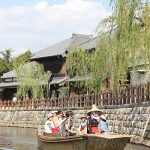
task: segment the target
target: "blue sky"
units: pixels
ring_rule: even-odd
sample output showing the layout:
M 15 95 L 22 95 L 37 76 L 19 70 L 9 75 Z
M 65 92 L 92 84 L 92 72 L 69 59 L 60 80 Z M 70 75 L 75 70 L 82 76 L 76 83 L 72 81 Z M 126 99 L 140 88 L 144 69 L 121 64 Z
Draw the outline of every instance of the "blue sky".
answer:
M 0 6 L 3 7 L 7 8 L 10 7 L 18 5 L 31 5 L 41 1 L 42 0 L 0 0 Z M 65 2 L 68 0 L 45 0 L 48 4 L 52 5 L 56 4 L 60 4 Z M 100 2 L 104 4 L 103 5 L 107 7 L 109 3 L 106 1 L 110 1 L 108 0 L 91 0 L 97 2 L 98 2 L 102 1 Z
M 71 36 L 73 32 L 74 33 L 87 34 L 94 34 L 97 26 L 100 20 L 110 15 L 106 1 L 108 2 L 110 0 L 0 0 L 0 24 L 1 22 L 0 29 L 0 51 L 5 49 L 10 48 L 14 49 L 14 55 L 20 54 L 30 48 L 33 53 Z
M 18 5 L 31 5 L 41 1 L 42 0 L 0 0 L 0 6 L 3 7 L 7 8 L 10 7 Z M 56 4 L 64 3 L 66 0 L 45 0 L 47 3 L 51 5 Z

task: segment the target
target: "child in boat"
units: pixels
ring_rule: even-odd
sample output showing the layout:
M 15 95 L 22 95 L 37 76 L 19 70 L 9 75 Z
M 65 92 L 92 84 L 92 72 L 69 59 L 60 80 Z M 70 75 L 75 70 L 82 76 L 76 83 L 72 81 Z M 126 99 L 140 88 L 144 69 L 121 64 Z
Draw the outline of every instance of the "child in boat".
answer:
M 98 125 L 98 128 L 101 134 L 105 133 L 108 134 L 109 132 L 108 125 L 106 121 L 106 117 L 104 115 L 100 115 L 100 121 Z
M 53 115 L 51 113 L 47 116 L 47 120 L 44 125 L 45 131 L 47 133 L 52 133 L 52 128 L 54 128 L 54 124 L 52 120 L 53 119 Z
M 85 115 L 81 116 L 80 120 L 81 118 L 81 123 L 77 131 L 77 134 L 82 135 L 87 134 L 87 117 Z
M 99 134 L 98 125 L 100 120 L 99 115 L 100 114 L 102 113 L 101 110 L 98 109 L 96 105 L 93 105 L 92 108 L 87 114 L 89 116 L 87 120 L 87 132 L 90 134 Z
M 69 136 L 73 136 L 76 135 L 75 131 L 73 129 L 73 112 L 71 111 L 67 111 L 66 114 L 66 119 L 62 122 L 60 130 L 61 134 L 61 136 L 65 137 Z

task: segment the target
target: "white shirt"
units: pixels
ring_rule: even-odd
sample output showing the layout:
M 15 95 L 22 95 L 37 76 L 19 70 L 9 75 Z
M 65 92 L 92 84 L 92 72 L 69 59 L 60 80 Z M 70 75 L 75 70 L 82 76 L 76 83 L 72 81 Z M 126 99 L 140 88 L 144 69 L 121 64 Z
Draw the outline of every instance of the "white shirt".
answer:
M 54 127 L 54 123 L 52 121 L 48 120 L 45 122 L 44 129 L 45 127 L 45 132 L 48 133 L 52 133 L 52 128 L 56 128 Z

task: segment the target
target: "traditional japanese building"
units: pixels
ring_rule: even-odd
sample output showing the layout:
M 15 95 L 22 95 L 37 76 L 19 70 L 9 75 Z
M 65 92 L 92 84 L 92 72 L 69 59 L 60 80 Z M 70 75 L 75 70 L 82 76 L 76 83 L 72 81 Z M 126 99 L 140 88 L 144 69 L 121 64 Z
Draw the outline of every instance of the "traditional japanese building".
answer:
M 19 85 L 19 81 L 18 83 L 16 79 L 16 75 L 15 71 L 9 71 L 11 72 L 4 73 L 2 77 L 1 75 L 0 91 L 0 99 L 5 100 L 12 100 L 15 95 L 15 94 L 17 91 L 17 86 Z
M 58 97 L 59 95 L 58 90 L 62 83 L 63 85 L 67 79 L 68 79 L 66 65 L 66 55 L 68 51 L 71 46 L 80 46 L 92 39 L 91 35 L 75 34 L 73 33 L 71 37 L 55 44 L 49 47 L 39 51 L 33 55 L 30 59 L 31 63 L 33 61 L 39 62 L 37 63 L 43 64 L 45 72 L 46 71 L 51 71 L 51 72 L 53 76 L 52 80 L 50 83 L 49 90 L 51 91 L 50 94 L 51 96 L 54 90 L 55 91 L 54 93 L 55 95 L 54 96 Z M 2 77 L 1 76 L 0 91 L 0 99 L 8 100 L 12 100 L 14 98 L 13 97 L 17 91 L 17 87 L 19 84 L 16 79 L 16 75 L 15 71 L 9 71 L 11 72 L 4 73 Z
M 92 37 L 89 35 L 76 34 L 72 34 L 72 37 L 71 37 L 53 45 L 49 47 L 39 51 L 32 56 L 30 60 L 32 61 L 36 61 L 44 65 L 45 72 L 46 71 L 50 70 L 53 74 L 66 74 L 66 55 L 68 51 L 71 46 L 80 46 L 91 39 Z
M 53 45 L 40 51 L 39 51 L 32 56 L 30 60 L 32 61 L 36 61 L 39 63 L 43 64 L 44 66 L 45 71 L 51 71 L 52 75 L 53 73 L 53 78 L 51 82 L 50 83 L 49 88 L 51 92 L 50 95 L 58 97 L 60 94 L 59 87 L 60 89 L 61 84 L 67 84 L 68 78 L 67 74 L 66 61 L 66 55 L 69 50 L 70 47 L 73 46 L 80 46 L 84 44 L 88 41 L 92 39 L 92 37 L 91 35 L 75 34 L 73 33 L 71 37 Z

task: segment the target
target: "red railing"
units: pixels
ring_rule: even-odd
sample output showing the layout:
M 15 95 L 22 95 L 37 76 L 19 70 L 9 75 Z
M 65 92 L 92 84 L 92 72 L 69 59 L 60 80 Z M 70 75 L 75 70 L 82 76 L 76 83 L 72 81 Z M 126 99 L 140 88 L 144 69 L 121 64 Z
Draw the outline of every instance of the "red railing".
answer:
M 150 83 L 146 85 L 144 85 L 128 86 L 121 89 L 116 92 L 108 91 L 97 93 L 88 94 L 82 95 L 78 95 L 67 97 L 55 98 L 48 100 L 49 99 L 44 99 L 35 101 L 31 100 L 22 101 L 18 101 L 14 103 L 11 101 L 0 101 L 0 109 L 22 109 L 20 108 L 27 109 L 62 109 L 81 108 L 86 108 L 91 107 L 92 104 L 95 104 L 100 107 L 104 106 L 108 106 L 127 105 L 140 104 L 144 102 L 149 103 L 150 103 Z

